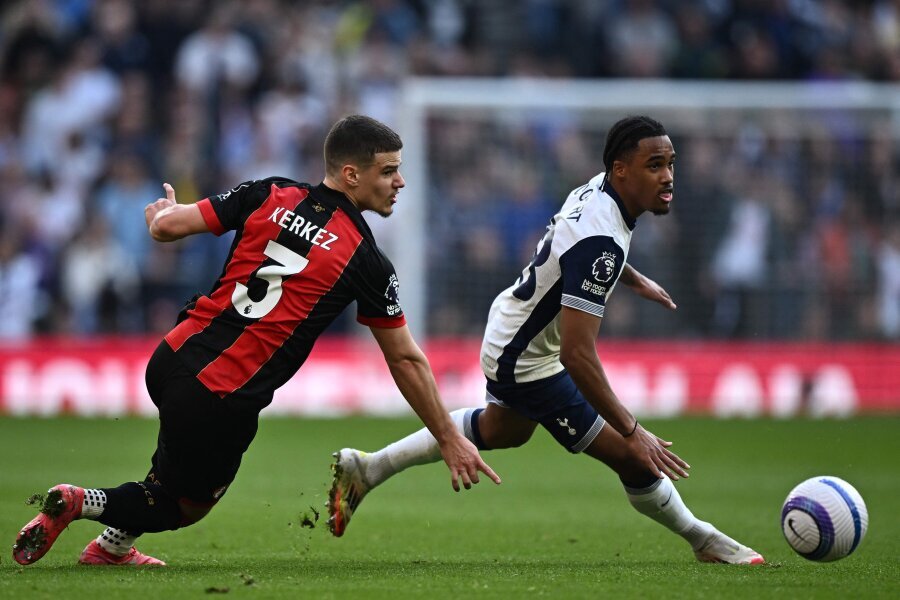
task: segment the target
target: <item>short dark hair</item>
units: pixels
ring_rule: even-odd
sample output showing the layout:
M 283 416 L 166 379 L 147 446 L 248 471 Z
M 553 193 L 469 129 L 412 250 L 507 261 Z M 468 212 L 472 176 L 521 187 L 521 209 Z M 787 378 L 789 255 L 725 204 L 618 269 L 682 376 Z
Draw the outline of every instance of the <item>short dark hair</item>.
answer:
M 367 165 L 373 162 L 376 153 L 399 151 L 402 147 L 402 141 L 398 134 L 386 125 L 372 118 L 361 115 L 350 115 L 334 124 L 326 137 L 324 145 L 324 156 L 327 173 L 334 173 L 345 164 Z
M 637 149 L 640 140 L 650 137 L 655 137 L 667 135 L 666 131 L 662 124 L 647 116 L 630 116 L 620 120 L 614 124 L 608 132 L 603 157 L 603 161 L 607 171 L 611 169 L 615 160 L 621 159 L 627 154 Z

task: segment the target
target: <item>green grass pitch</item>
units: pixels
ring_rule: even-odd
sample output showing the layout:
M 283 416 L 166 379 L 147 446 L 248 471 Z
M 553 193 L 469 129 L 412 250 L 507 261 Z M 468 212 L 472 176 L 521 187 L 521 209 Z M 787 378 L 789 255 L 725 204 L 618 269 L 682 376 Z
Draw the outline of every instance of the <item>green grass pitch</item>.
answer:
M 102 528 L 92 521 L 75 521 L 43 560 L 26 568 L 12 561 L 10 548 L 17 531 L 36 511 L 23 500 L 59 482 L 104 487 L 144 477 L 157 429 L 153 420 L 0 419 L 0 532 L 8 544 L 0 556 L 0 598 L 129 597 L 177 599 L 219 596 L 250 598 L 556 598 L 641 597 L 690 598 L 895 598 L 900 588 L 900 466 L 900 417 L 870 417 L 847 420 L 719 420 L 692 418 L 647 422 L 647 428 L 675 442 L 674 448 L 693 466 L 691 479 L 676 484 L 693 512 L 763 553 L 770 564 L 751 568 L 696 563 L 686 543 L 634 511 L 628 504 L 613 473 L 585 456 L 569 456 L 540 429 L 524 448 L 484 454 L 505 481 L 499 488 L 484 479 L 473 490 L 453 493 L 443 464 L 418 467 L 390 481 L 366 498 L 343 539 L 331 538 L 324 523 L 331 451 L 347 445 L 372 450 L 416 428 L 411 419 L 264 420 L 234 484 L 208 518 L 184 530 L 144 536 L 137 547 L 170 563 L 166 569 L 92 568 L 74 564 L 80 551 Z M 856 485 L 869 506 L 870 530 L 854 555 L 837 563 L 815 564 L 796 556 L 783 540 L 779 524 L 780 505 L 789 490 L 801 480 L 819 474 L 837 475 Z M 313 529 L 300 525 L 315 509 L 324 513 Z

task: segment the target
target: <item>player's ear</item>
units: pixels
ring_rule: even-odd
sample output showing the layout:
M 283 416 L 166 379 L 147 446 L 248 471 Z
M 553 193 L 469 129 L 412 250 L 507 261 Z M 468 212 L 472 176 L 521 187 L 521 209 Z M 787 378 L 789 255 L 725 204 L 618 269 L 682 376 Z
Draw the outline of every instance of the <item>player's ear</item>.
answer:
M 618 160 L 614 160 L 612 168 L 612 174 L 617 178 L 624 178 L 627 170 L 627 165 L 624 161 Z
M 358 170 L 356 166 L 351 164 L 345 164 L 341 170 L 342 176 L 344 180 L 348 185 L 353 186 L 358 184 L 359 175 Z

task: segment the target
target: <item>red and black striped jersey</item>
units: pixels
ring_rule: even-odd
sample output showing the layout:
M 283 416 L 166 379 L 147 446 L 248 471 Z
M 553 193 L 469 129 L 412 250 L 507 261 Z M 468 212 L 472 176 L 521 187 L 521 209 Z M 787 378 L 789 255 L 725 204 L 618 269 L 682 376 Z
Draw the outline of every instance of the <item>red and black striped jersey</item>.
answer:
M 192 301 L 165 339 L 177 355 L 207 388 L 223 397 L 230 395 L 245 397 L 264 406 L 269 403 L 275 390 L 289 380 L 304 362 L 321 332 L 354 300 L 357 304 L 357 320 L 366 325 L 381 327 L 400 327 L 406 322 L 398 301 L 398 280 L 392 264 L 378 247 L 359 210 L 341 193 L 322 184 L 315 186 L 280 178 L 246 182 L 225 193 L 202 200 L 197 204 L 209 229 L 217 235 L 235 229 L 235 237 L 222 272 L 209 293 Z

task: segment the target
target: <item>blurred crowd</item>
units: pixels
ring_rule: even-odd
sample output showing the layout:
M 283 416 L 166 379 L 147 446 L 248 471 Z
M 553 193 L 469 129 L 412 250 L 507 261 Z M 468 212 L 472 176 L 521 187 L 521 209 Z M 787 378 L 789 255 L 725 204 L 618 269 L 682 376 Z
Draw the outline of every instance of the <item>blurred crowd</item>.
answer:
M 399 85 L 407 76 L 435 76 L 900 81 L 900 0 L 831 0 L 368 0 L 24 0 L 0 6 L 0 233 L 0 338 L 19 339 L 46 333 L 89 335 L 166 331 L 184 300 L 210 288 L 231 240 L 202 235 L 173 244 L 152 244 L 144 226 L 143 206 L 161 195 L 163 180 L 173 184 L 181 202 L 219 193 L 244 180 L 276 174 L 316 183 L 323 172 L 321 146 L 328 126 L 339 117 L 357 111 L 396 125 Z M 671 226 L 641 223 L 632 252 L 632 262 L 671 288 L 685 317 L 667 320 L 633 302 L 619 302 L 609 331 L 629 336 L 704 335 L 801 339 L 900 339 L 900 147 L 887 129 L 872 137 L 834 136 L 777 147 L 749 129 L 728 140 L 703 133 L 678 137 L 680 202 Z M 430 237 L 436 245 L 428 271 L 441 274 L 430 288 L 429 332 L 480 335 L 490 299 L 516 272 L 567 191 L 601 169 L 602 133 L 562 129 L 552 132 L 435 120 L 430 125 L 429 159 L 435 175 Z

